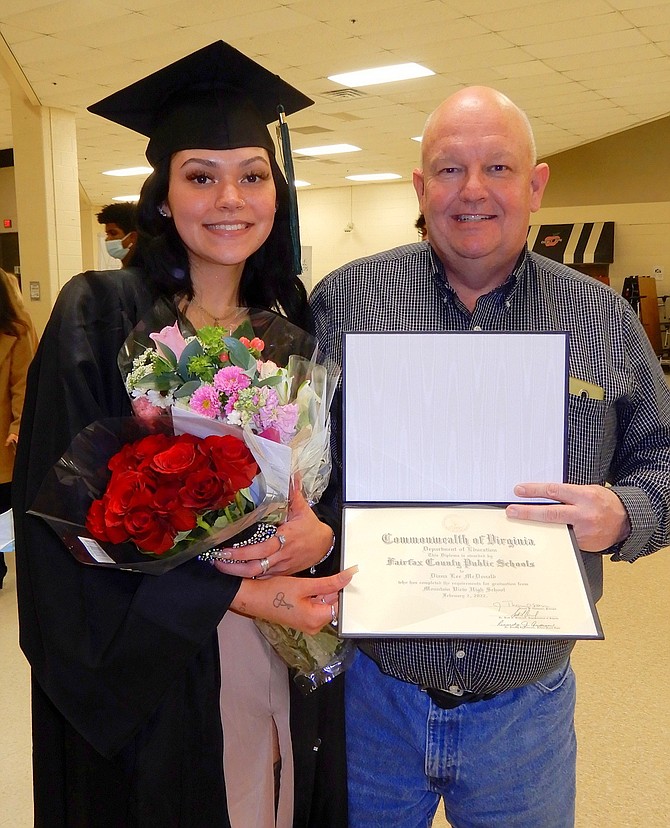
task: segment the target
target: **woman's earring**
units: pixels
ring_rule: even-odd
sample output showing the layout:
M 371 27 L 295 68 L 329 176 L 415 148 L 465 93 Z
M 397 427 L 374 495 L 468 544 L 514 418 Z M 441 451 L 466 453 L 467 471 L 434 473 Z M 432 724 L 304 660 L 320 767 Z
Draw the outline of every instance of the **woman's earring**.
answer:
M 157 208 L 157 209 L 159 213 L 162 217 L 168 217 L 168 213 L 167 213 L 162 205 Z

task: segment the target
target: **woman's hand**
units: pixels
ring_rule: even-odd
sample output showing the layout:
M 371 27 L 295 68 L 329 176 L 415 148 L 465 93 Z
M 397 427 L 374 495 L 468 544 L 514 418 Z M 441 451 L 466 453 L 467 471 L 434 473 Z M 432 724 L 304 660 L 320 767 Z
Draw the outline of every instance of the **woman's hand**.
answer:
M 328 624 L 337 620 L 338 592 L 351 581 L 358 567 L 352 567 L 332 576 L 321 578 L 304 578 L 279 576 L 271 579 L 243 580 L 230 608 L 243 615 L 259 618 L 297 629 L 309 634 L 315 634 Z
M 221 548 L 217 553 L 219 560 L 215 560 L 215 566 L 222 572 L 246 578 L 258 578 L 262 576 L 273 576 L 290 575 L 304 570 L 320 561 L 326 554 L 333 544 L 333 533 L 330 527 L 320 521 L 308 504 L 300 490 L 296 487 L 292 494 L 287 520 L 277 528 L 277 533 L 266 541 L 235 548 Z M 230 563 L 220 558 L 225 557 L 231 560 L 244 561 L 244 563 Z

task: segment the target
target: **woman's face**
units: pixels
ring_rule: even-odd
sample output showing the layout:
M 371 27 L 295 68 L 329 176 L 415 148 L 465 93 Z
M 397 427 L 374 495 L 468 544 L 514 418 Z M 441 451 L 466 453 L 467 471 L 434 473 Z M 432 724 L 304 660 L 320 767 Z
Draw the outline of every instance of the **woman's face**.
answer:
M 202 271 L 203 267 L 219 266 L 232 267 L 241 270 L 247 258 L 260 248 L 269 235 L 273 225 L 276 208 L 276 191 L 268 154 L 264 148 L 250 147 L 227 150 L 190 149 L 177 152 L 171 157 L 168 196 L 162 208 L 173 218 L 178 234 L 188 251 L 191 267 Z

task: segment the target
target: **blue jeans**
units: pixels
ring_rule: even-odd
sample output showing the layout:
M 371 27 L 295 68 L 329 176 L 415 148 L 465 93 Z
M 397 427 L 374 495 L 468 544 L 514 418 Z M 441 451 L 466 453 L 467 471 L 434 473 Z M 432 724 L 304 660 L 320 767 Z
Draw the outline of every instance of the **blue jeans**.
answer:
M 537 683 L 500 694 L 491 700 L 463 704 L 453 709 L 439 709 L 421 689 L 382 673 L 374 662 L 360 651 L 345 677 L 347 751 L 350 828 L 428 828 L 443 797 L 446 815 L 453 828 L 572 828 L 574 821 L 576 746 L 573 722 L 576 681 L 569 662 Z

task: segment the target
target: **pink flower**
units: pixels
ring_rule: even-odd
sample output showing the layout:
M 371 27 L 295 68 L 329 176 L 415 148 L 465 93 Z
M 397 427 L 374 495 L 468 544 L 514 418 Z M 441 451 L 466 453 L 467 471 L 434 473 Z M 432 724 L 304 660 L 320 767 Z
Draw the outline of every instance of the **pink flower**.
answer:
M 145 419 L 152 419 L 157 416 L 160 416 L 162 412 L 153 405 L 145 395 L 131 399 L 131 403 L 134 414 L 139 417 Z
M 174 325 L 164 327 L 159 333 L 153 332 L 149 334 L 150 338 L 157 344 L 157 349 L 163 356 L 167 356 L 165 351 L 160 347 L 163 345 L 167 346 L 175 355 L 178 360 L 186 346 L 186 342 L 179 329 L 177 321 Z
M 192 395 L 189 402 L 190 408 L 197 413 L 208 418 L 215 419 L 219 416 L 221 410 L 219 393 L 212 385 L 201 385 Z
M 215 375 L 213 381 L 215 388 L 220 391 L 229 396 L 243 389 L 247 388 L 251 385 L 251 381 L 248 375 L 238 366 L 231 366 L 220 369 Z

